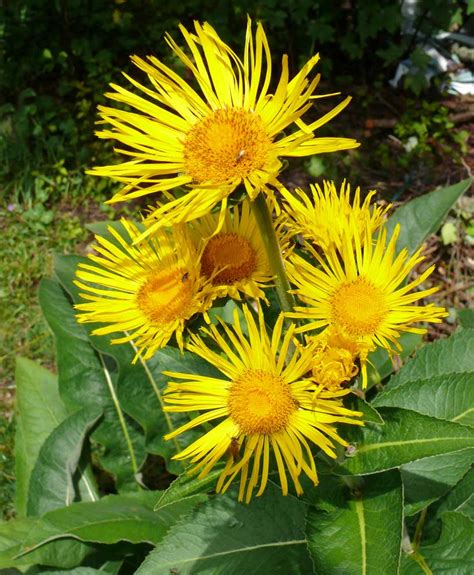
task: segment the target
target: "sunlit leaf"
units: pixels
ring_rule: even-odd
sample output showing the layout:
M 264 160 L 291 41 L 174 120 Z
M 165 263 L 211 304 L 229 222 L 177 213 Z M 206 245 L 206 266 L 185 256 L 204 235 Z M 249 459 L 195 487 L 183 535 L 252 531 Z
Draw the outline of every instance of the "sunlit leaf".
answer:
M 28 515 L 40 515 L 48 511 L 69 505 L 77 498 L 73 479 L 81 454 L 83 443 L 88 433 L 101 416 L 103 412 L 99 407 L 85 408 L 66 418 L 49 436 L 42 446 L 30 478 L 27 509 Z
M 321 477 L 321 483 L 315 491 L 315 505 L 308 510 L 306 529 L 308 545 L 317 572 L 326 575 L 358 575 L 362 573 L 369 575 L 396 575 L 398 571 L 402 533 L 403 505 L 402 485 L 399 472 L 395 470 L 355 479 L 351 488 L 333 476 Z
M 405 203 L 397 209 L 387 221 L 386 226 L 390 234 L 398 223 L 402 225 L 397 245 L 398 251 L 406 247 L 411 254 L 418 249 L 429 235 L 436 232 L 452 207 L 463 193 L 469 189 L 473 180 L 469 178 L 450 186 L 445 187 L 423 195 Z
M 394 468 L 418 459 L 458 451 L 462 449 L 474 446 L 474 429 L 456 423 L 440 420 L 411 411 L 395 408 L 380 408 L 379 412 L 386 424 L 378 425 L 369 424 L 363 428 L 349 430 L 352 447 L 350 451 L 351 455 L 344 463 L 345 470 L 351 474 L 368 474 Z
M 175 573 L 186 575 L 198 573 L 224 573 L 228 575 L 236 575 L 265 572 L 277 575 L 310 575 L 312 571 L 311 560 L 307 550 L 304 532 L 304 521 L 306 506 L 303 502 L 291 496 L 283 497 L 278 487 L 269 484 L 264 494 L 247 505 L 237 502 L 235 491 L 228 495 L 218 495 L 181 521 L 150 554 L 137 571 L 137 575 L 168 575 Z

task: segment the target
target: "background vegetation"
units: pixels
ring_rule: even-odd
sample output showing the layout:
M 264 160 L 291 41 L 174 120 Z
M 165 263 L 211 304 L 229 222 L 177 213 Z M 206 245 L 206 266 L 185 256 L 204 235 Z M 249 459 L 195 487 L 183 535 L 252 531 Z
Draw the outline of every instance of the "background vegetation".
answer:
M 288 52 L 293 70 L 317 50 L 322 54 L 323 91 L 342 90 L 355 96 L 351 110 L 328 128 L 328 134 L 339 133 L 362 140 L 360 151 L 290 165 L 286 176 L 289 185 L 300 185 L 319 177 L 349 178 L 353 183 L 378 188 L 384 200 L 402 201 L 435 187 L 459 180 L 470 174 L 469 136 L 473 125 L 456 123 L 455 115 L 464 112 L 460 98 L 447 98 L 439 88 L 442 77 L 429 84 L 425 73 L 429 64 L 417 42 L 434 36 L 438 30 L 457 30 L 461 26 L 469 27 L 473 1 L 420 0 L 410 33 L 405 34 L 400 2 L 394 0 L 334 2 L 330 0 L 264 0 L 260 1 L 190 0 L 167 4 L 158 0 L 4 0 L 0 7 L 0 319 L 0 412 L 0 505 L 9 517 L 13 490 L 11 404 L 14 389 L 13 376 L 14 355 L 38 359 L 49 368 L 54 364 L 52 339 L 38 307 L 36 291 L 40 279 L 52 272 L 51 253 L 85 252 L 91 236 L 84 223 L 118 215 L 100 203 L 111 195 L 115 184 L 83 175 L 86 167 L 111 161 L 112 149 L 94 138 L 95 109 L 111 80 L 120 81 L 120 69 L 130 73 L 129 54 L 154 54 L 175 66 L 162 36 L 168 31 L 179 41 L 178 22 L 189 27 L 194 19 L 210 21 L 229 44 L 241 49 L 247 14 L 264 21 L 277 68 L 281 53 Z M 453 311 L 468 304 L 467 262 L 467 250 L 474 235 L 471 206 L 465 201 L 453 211 L 441 234 L 429 240 L 433 260 L 439 264 L 437 280 L 445 283 L 444 303 Z M 410 57 L 415 64 L 397 91 L 387 85 L 400 61 Z

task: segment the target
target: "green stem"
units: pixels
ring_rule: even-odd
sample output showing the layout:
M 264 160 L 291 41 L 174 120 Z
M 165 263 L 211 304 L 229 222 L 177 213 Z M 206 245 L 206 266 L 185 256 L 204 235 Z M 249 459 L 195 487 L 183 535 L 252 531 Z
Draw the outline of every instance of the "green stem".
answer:
M 111 377 L 101 354 L 99 354 L 100 361 L 104 372 L 105 379 L 111 395 L 112 400 L 114 404 L 122 431 L 129 451 L 132 468 L 135 476 L 138 474 L 138 467 L 131 438 L 129 434 L 125 418 L 115 391 Z
M 421 513 L 416 526 L 415 531 L 414 537 L 413 544 L 415 551 L 418 551 L 421 543 L 422 533 L 427 514 L 428 508 L 424 508 Z
M 256 219 L 269 262 L 271 271 L 274 276 L 275 285 L 280 303 L 282 311 L 293 311 L 295 303 L 294 297 L 289 291 L 291 288 L 285 270 L 280 247 L 276 235 L 271 214 L 268 208 L 264 194 L 260 193 L 252 203 L 253 212 Z

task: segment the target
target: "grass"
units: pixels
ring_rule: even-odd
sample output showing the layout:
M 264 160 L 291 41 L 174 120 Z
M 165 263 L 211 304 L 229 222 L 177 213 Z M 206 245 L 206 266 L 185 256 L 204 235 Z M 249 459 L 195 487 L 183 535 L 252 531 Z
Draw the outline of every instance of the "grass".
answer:
M 22 355 L 34 359 L 40 359 L 47 368 L 54 364 L 52 338 L 39 306 L 37 294 L 40 280 L 52 274 L 53 253 L 67 254 L 84 252 L 93 235 L 85 228 L 85 224 L 97 220 L 111 219 L 117 216 L 117 211 L 102 203 L 112 195 L 113 184 L 104 185 L 104 180 L 88 177 L 78 172 L 68 174 L 62 173 L 53 178 L 37 175 L 34 187 L 20 190 L 9 190 L 8 198 L 0 209 L 0 229 L 4 230 L 0 239 L 0 387 L 12 385 L 15 356 Z M 122 213 L 130 213 L 126 208 Z
M 44 363 L 52 365 L 53 361 L 52 340 L 38 304 L 37 291 L 40 280 L 52 272 L 52 253 L 56 251 L 68 253 L 74 251 L 76 244 L 87 240 L 88 232 L 82 227 L 80 218 L 69 213 L 66 218 L 60 211 L 47 210 L 39 204 L 34 209 L 19 205 L 10 206 L 11 211 L 0 209 L 0 225 L 4 231 L 0 247 L 0 259 L 3 263 L 0 270 L 0 285 L 4 286 L 0 295 L 1 300 L 0 321 L 0 380 L 8 387 L 12 382 L 15 355 L 24 355 L 33 359 L 41 358 Z M 44 221 L 51 217 L 50 223 L 43 223 L 39 218 L 48 214 Z

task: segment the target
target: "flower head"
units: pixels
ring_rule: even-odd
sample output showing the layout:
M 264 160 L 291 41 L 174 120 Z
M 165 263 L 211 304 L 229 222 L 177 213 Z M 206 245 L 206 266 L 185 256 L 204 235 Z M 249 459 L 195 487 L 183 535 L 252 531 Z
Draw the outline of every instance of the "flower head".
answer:
M 366 384 L 366 352 L 379 346 L 391 353 L 393 348 L 401 349 L 397 341 L 402 332 L 425 333 L 426 329 L 412 325 L 418 322 L 429 322 L 438 323 L 447 315 L 444 308 L 429 304 L 422 307 L 413 303 L 437 291 L 438 287 L 415 291 L 434 270 L 433 265 L 411 281 L 406 282 L 407 277 L 415 266 L 424 260 L 420 249 L 409 258 L 406 248 L 396 254 L 396 243 L 399 232 L 399 225 L 387 241 L 387 231 L 383 228 L 375 239 L 368 227 L 362 242 L 354 228 L 345 234 L 340 250 L 330 249 L 322 257 L 315 249 L 308 248 L 320 266 L 316 267 L 296 253 L 290 256 L 288 270 L 291 281 L 296 286 L 295 295 L 308 306 L 298 306 L 288 316 L 307 320 L 307 324 L 298 329 L 304 331 L 320 328 L 336 329 L 359 347 L 363 380 Z
M 194 239 L 201 253 L 201 274 L 209 279 L 212 287 L 209 292 L 212 297 L 222 297 L 229 296 L 235 299 L 240 299 L 240 293 L 255 299 L 266 298 L 262 289 L 271 285 L 272 276 L 265 248 L 254 216 L 249 201 L 245 200 L 226 212 L 223 225 L 217 233 L 219 214 L 210 214 L 191 222 L 189 226 Z
M 121 331 L 126 333 L 123 337 L 113 339 L 112 343 L 134 342 L 138 350 L 137 355 L 143 354 L 144 359 L 151 357 L 156 350 L 166 345 L 174 333 L 180 347 L 183 347 L 182 335 L 186 321 L 197 313 L 206 311 L 210 305 L 209 298 L 206 292 L 206 280 L 200 275 L 199 256 L 195 251 L 193 244 L 182 229 L 175 229 L 171 232 L 162 230 L 140 243 L 132 244 L 141 235 L 141 230 L 133 223 L 122 220 L 123 235 L 112 227 L 108 228 L 112 241 L 97 235 L 95 250 L 98 255 L 89 255 L 90 263 L 82 263 L 78 266 L 76 283 L 83 291 L 80 296 L 88 302 L 75 305 L 80 312 L 77 317 L 79 323 L 95 322 L 107 324 L 91 332 L 96 335 L 103 335 Z
M 164 373 L 181 381 L 169 383 L 165 397 L 166 411 L 179 412 L 201 411 L 196 418 L 165 437 L 169 439 L 203 423 L 221 420 L 209 431 L 178 454 L 177 459 L 190 459 L 195 465 L 191 472 L 199 472 L 199 477 L 204 477 L 221 458 L 228 458 L 218 481 L 217 492 L 224 492 L 239 473 L 241 477 L 239 499 L 249 501 L 258 485 L 257 496 L 262 494 L 267 483 L 272 453 L 278 471 L 283 493 L 288 494 L 288 473 L 298 494 L 302 492 L 299 477 L 302 471 L 316 484 L 318 480 L 310 444 L 314 444 L 331 457 L 335 457 L 334 444 L 348 445 L 338 434 L 334 426 L 339 422 L 361 425 L 360 413 L 344 408 L 339 398 L 346 391 L 336 392 L 315 387 L 306 377 L 312 362 L 312 349 L 289 348 L 294 336 L 294 325 L 282 337 L 283 315 L 277 320 L 271 337 L 267 334 L 262 309 L 258 307 L 258 323 L 248 308 L 244 306 L 245 327 L 241 325 L 238 314 L 234 314 L 234 324 L 232 328 L 222 323 L 225 338 L 214 325 L 203 331 L 212 340 L 213 350 L 196 334 L 186 348 L 213 364 L 221 373 L 221 378 L 181 373 Z
M 318 246 L 324 250 L 340 247 L 349 229 L 353 230 L 363 242 L 367 226 L 372 234 L 383 224 L 385 215 L 390 206 L 383 208 L 369 205 L 376 191 L 371 191 L 361 205 L 359 186 L 352 195 L 349 183 L 343 182 L 338 193 L 334 182 L 324 181 L 322 189 L 318 184 L 310 186 L 310 194 L 300 189 L 290 192 L 283 188 L 281 192 L 285 201 L 282 213 L 286 226 L 292 235 L 300 234 L 311 243 Z
M 252 199 L 269 185 L 274 184 L 282 165 L 279 158 L 283 156 L 304 156 L 358 147 L 354 139 L 332 137 L 316 138 L 313 133 L 341 111 L 350 102 L 348 97 L 319 119 L 307 124 L 301 118 L 311 107 L 320 76 L 309 76 L 319 58 L 314 55 L 290 81 L 287 57 L 283 56 L 281 76 L 274 92 L 269 92 L 272 75 L 270 50 L 262 27 L 259 23 L 254 37 L 249 19 L 243 61 L 224 43 L 208 23 L 195 23 L 195 33 L 179 26 L 191 54 L 187 54 L 168 35 L 166 39 L 175 54 L 192 74 L 198 86 L 197 91 L 153 55 L 144 60 L 136 56 L 132 57 L 133 63 L 148 76 L 151 88 L 125 76 L 143 95 L 139 95 L 112 83 L 113 91 L 107 95 L 111 99 L 129 106 L 133 112 L 105 106 L 99 106 L 101 118 L 112 127 L 98 133 L 98 137 L 115 139 L 122 147 L 117 149 L 131 159 L 121 164 L 95 168 L 91 173 L 111 177 L 124 183 L 125 187 L 110 201 L 120 201 L 158 192 L 165 192 L 179 186 L 191 186 L 182 197 L 163 202 L 150 213 L 147 233 L 152 233 L 156 228 L 201 217 L 221 201 L 221 218 L 225 212 L 227 196 L 241 183 Z M 286 135 L 281 134 L 290 128 Z
M 358 374 L 359 370 L 356 364 L 356 360 L 361 351 L 360 347 L 357 343 L 341 334 L 338 330 L 326 330 L 322 333 L 309 341 L 309 345 L 313 347 L 313 354 L 312 373 L 315 383 L 331 390 L 339 390 L 345 386 Z

